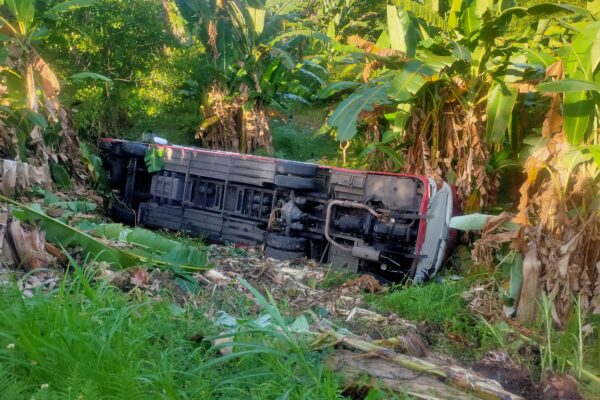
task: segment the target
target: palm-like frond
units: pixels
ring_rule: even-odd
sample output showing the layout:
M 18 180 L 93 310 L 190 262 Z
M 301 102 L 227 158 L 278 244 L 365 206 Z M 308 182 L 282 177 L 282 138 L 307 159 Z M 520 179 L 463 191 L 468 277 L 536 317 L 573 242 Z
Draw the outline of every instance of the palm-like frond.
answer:
M 444 30 L 448 30 L 449 28 L 448 24 L 444 18 L 443 19 L 433 5 L 429 6 L 423 5 L 416 2 L 412 0 L 394 0 L 394 4 L 402 8 L 403 10 L 411 12 L 415 17 L 422 19 L 431 25 L 440 29 Z M 433 2 L 438 5 L 439 10 L 439 3 Z

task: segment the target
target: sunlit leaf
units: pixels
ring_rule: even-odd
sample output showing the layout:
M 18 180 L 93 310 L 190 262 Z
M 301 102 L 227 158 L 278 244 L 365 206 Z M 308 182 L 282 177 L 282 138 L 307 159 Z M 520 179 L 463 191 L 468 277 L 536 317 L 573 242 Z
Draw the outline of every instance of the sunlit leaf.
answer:
M 71 11 L 77 9 L 91 6 L 97 4 L 97 0 L 70 0 L 62 3 L 58 4 L 47 11 L 50 14 L 59 14 L 65 12 Z
M 593 22 L 587 24 L 577 35 L 570 46 L 565 45 L 563 59 L 566 64 L 565 68 L 568 78 L 581 81 L 593 81 L 594 72 L 600 62 L 600 22 Z M 594 113 L 594 103 L 589 97 L 589 91 L 569 91 L 564 94 L 563 104 L 564 128 L 570 144 L 580 144 L 585 138 L 589 131 Z
M 583 8 L 568 4 L 562 4 L 558 3 L 546 2 L 528 7 L 526 10 L 528 14 L 533 15 L 541 15 L 546 16 L 557 13 L 571 12 L 575 15 L 586 17 L 588 17 L 591 15 L 589 11 Z
M 333 20 L 329 22 L 327 29 L 327 35 L 331 40 L 335 40 L 336 36 L 336 28 L 335 23 Z
M 204 119 L 199 125 L 199 129 L 202 131 L 219 122 L 219 117 L 215 115 Z
M 440 72 L 446 68 L 452 66 L 458 59 L 454 56 L 448 56 L 435 54 L 429 51 L 421 51 L 418 55 L 418 59 L 426 63 L 428 67 L 436 73 Z
M 18 27 L 19 33 L 23 35 L 27 34 L 28 30 L 32 26 L 35 12 L 35 0 L 6 0 L 5 3 L 8 8 L 14 16 Z
M 572 172 L 579 164 L 585 163 L 592 160 L 593 156 L 591 153 L 582 151 L 582 149 L 573 147 L 568 151 L 563 154 L 560 161 L 567 171 L 567 176 L 571 177 L 573 175 Z
M 531 64 L 538 65 L 542 65 L 545 69 L 551 65 L 556 61 L 556 57 L 552 55 L 542 51 L 533 50 L 529 49 L 521 49 L 527 57 L 527 62 Z
M 249 13 L 252 20 L 254 30 L 257 35 L 261 35 L 264 29 L 265 23 L 266 10 L 257 8 L 247 7 Z
M 397 6 L 387 5 L 387 17 L 391 48 L 403 52 L 409 57 L 414 57 L 416 53 L 416 49 L 418 41 L 417 31 L 414 27 L 409 15 L 407 11 L 400 9 Z
M 588 81 L 576 79 L 567 78 L 562 80 L 552 82 L 548 82 L 542 83 L 537 86 L 537 90 L 544 92 L 579 92 L 583 91 L 592 90 L 600 92 L 600 84 L 592 81 Z
M 600 169 L 600 145 L 589 145 L 591 146 L 587 146 L 586 148 L 592 156 L 595 162 Z
M 453 229 L 457 229 L 465 231 L 478 230 L 482 230 L 485 226 L 488 220 L 488 219 L 493 216 L 477 213 L 461 216 L 452 217 L 449 223 L 449 227 Z
M 481 18 L 478 14 L 478 7 L 477 0 L 470 0 L 467 7 L 465 11 L 462 15 L 462 27 L 465 34 L 469 36 L 476 32 L 480 30 L 481 26 Z
M 73 80 L 80 81 L 88 79 L 93 80 L 97 80 L 107 82 L 111 82 L 113 81 L 109 78 L 103 75 L 97 73 L 89 72 L 80 72 L 82 73 L 77 73 L 70 76 L 70 79 Z
M 569 92 L 564 95 L 563 109 L 564 121 L 563 128 L 567 134 L 568 141 L 572 144 L 580 144 L 588 132 L 594 110 L 594 105 L 592 101 L 588 99 L 586 92 Z
M 397 111 L 396 111 L 392 127 L 393 127 L 393 132 L 398 133 L 403 132 L 405 128 L 407 123 L 409 120 L 411 115 L 412 105 L 408 103 L 400 103 L 397 107 Z
M 491 10 L 494 4 L 494 0 L 475 0 L 477 16 L 482 17 L 486 11 Z
M 594 0 L 590 1 L 588 0 L 587 3 L 587 9 L 596 19 L 600 18 L 600 0 Z
M 449 28 L 448 24 L 444 18 L 439 15 L 439 0 L 434 0 L 430 6 L 425 4 L 420 4 L 420 2 L 412 0 L 394 0 L 392 3 L 400 8 L 413 14 L 418 18 L 422 19 L 429 24 L 441 29 L 446 30 Z
M 452 0 L 451 2 L 451 6 L 450 10 L 448 14 L 448 26 L 454 29 L 458 27 L 459 19 L 460 12 L 462 8 L 463 0 Z
M 356 133 L 356 126 L 359 116 L 362 111 L 372 111 L 375 104 L 388 104 L 387 93 L 388 89 L 388 85 L 378 85 L 376 86 L 365 86 L 354 93 L 340 104 L 328 120 L 328 125 L 336 128 L 336 138 L 340 141 L 344 141 L 352 139 Z
M 319 91 L 315 96 L 316 98 L 321 99 L 326 99 L 334 95 L 347 90 L 358 87 L 361 85 L 359 82 L 349 81 L 341 81 L 339 82 L 335 82 L 328 85 L 324 88 Z
M 582 28 L 573 41 L 571 45 L 566 45 L 567 56 L 565 58 L 566 64 L 565 68 L 569 78 L 587 80 L 592 81 L 594 72 L 600 63 L 600 21 L 588 23 Z
M 431 77 L 434 71 L 426 64 L 420 61 L 412 60 L 403 65 L 396 73 L 391 85 L 389 93 L 390 97 L 398 101 L 403 102 L 410 100 L 415 93 L 423 87 L 427 81 L 424 77 Z
M 164 149 L 160 147 L 154 146 L 148 146 L 146 150 L 145 158 L 144 158 L 147 169 L 149 173 L 161 171 L 164 167 L 164 162 L 163 157 L 164 153 Z
M 497 143 L 501 141 L 504 136 L 507 129 L 518 94 L 517 88 L 507 86 L 503 83 L 497 83 L 489 90 L 487 106 L 487 122 L 486 135 L 488 143 Z

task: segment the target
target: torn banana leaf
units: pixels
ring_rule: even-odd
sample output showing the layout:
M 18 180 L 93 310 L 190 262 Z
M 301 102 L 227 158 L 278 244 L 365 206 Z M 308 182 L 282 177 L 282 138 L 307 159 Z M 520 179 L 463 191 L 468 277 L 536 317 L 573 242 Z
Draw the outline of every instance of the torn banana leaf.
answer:
M 97 209 L 97 205 L 95 203 L 84 201 L 57 201 L 48 204 L 49 207 L 59 208 L 73 212 L 81 213 L 85 213 L 94 211 Z
M 148 250 L 130 249 L 123 250 L 112 246 L 87 233 L 83 232 L 47 215 L 40 209 L 24 205 L 11 199 L 0 195 L 0 200 L 16 207 L 12 212 L 14 216 L 20 220 L 31 223 L 38 222 L 41 229 L 45 231 L 47 240 L 56 243 L 65 248 L 77 246 L 96 260 L 106 262 L 117 268 L 126 268 L 138 265 L 153 265 L 161 267 L 175 267 L 187 270 L 204 270 L 212 268 L 207 263 L 206 255 L 196 248 L 173 241 L 167 253 L 155 255 L 152 250 L 164 248 L 166 242 L 161 242 L 162 246 L 158 246 L 159 240 L 155 238 L 160 236 L 148 231 L 155 236 L 154 241 L 148 240 L 151 236 L 147 234 L 145 244 Z M 116 225 L 112 229 L 116 232 L 119 226 L 121 231 L 126 231 L 121 224 L 109 224 Z
M 135 246 L 130 252 L 142 257 L 151 258 L 159 262 L 188 269 L 209 269 L 206 253 L 193 246 L 188 245 L 165 237 L 149 230 L 140 228 L 127 228 L 120 224 L 102 224 L 92 227 L 92 231 L 97 235 L 106 237 L 108 239 L 115 240 Z

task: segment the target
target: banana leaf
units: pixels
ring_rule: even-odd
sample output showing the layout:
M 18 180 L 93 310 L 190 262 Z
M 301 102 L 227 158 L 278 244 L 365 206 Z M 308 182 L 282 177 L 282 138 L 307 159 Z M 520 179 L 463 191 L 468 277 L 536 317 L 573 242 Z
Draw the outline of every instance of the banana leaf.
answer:
M 361 85 L 359 82 L 349 81 L 342 81 L 338 82 L 335 82 L 327 86 L 319 91 L 315 96 L 316 98 L 321 99 L 326 99 L 338 93 L 351 89 L 355 88 Z
M 46 239 L 65 248 L 75 246 L 79 246 L 87 253 L 97 260 L 107 262 L 113 267 L 122 268 L 132 267 L 140 263 L 138 259 L 133 255 L 109 245 L 54 218 L 47 216 L 44 212 L 33 207 L 27 206 L 13 200 L 0 195 L 0 201 L 8 203 L 16 207 L 12 212 L 14 216 L 21 221 L 33 223 L 38 221 L 41 228 L 46 234 Z
M 102 229 L 92 229 L 95 233 L 103 234 L 105 237 L 136 245 L 132 248 L 122 249 L 113 246 L 81 230 L 75 228 L 47 215 L 40 209 L 25 205 L 0 195 L 0 201 L 8 203 L 14 206 L 13 215 L 18 219 L 25 222 L 37 223 L 46 234 L 46 239 L 65 248 L 76 246 L 82 248 L 84 252 L 97 261 L 104 261 L 116 268 L 127 268 L 139 265 L 148 265 L 160 267 L 171 267 L 191 271 L 209 270 L 212 266 L 208 264 L 206 254 L 197 248 L 165 238 L 150 231 L 138 228 L 132 230 L 125 228 L 120 224 L 111 224 L 101 225 Z
M 465 231 L 482 230 L 487 222 L 491 215 L 487 215 L 478 213 L 477 213 L 467 215 L 459 216 L 452 217 L 449 223 L 449 228 Z
M 498 83 L 491 87 L 488 95 L 487 110 L 487 123 L 486 134 L 488 143 L 498 143 L 502 140 L 509 125 L 518 94 L 517 88 L 508 86 L 503 83 Z
M 408 102 L 427 82 L 426 77 L 431 77 L 434 72 L 427 64 L 416 60 L 412 60 L 403 65 L 403 67 L 396 72 L 388 94 L 395 100 L 401 102 Z
M 398 8 L 392 5 L 387 5 L 387 18 L 390 40 L 392 49 L 398 50 L 406 54 L 408 58 L 413 58 L 415 55 L 418 42 L 418 34 L 410 17 L 407 11 Z
M 344 141 L 352 139 L 355 135 L 357 131 L 357 123 L 359 116 L 362 111 L 372 111 L 376 104 L 382 105 L 390 103 L 387 97 L 388 85 L 369 86 L 365 85 L 342 102 L 328 120 L 328 125 L 336 128 L 336 138 L 340 141 Z
M 600 168 L 600 145 L 591 145 L 586 147 L 589 152 L 592 156 L 596 163 L 599 168 Z
M 116 240 L 133 246 L 130 252 L 138 256 L 149 259 L 159 264 L 166 264 L 189 270 L 204 269 L 209 269 L 206 253 L 194 246 L 188 245 L 165 237 L 149 230 L 137 227 L 133 229 L 127 228 L 120 224 L 102 224 L 92 228 L 92 231 L 111 240 Z
M 164 160 L 163 162 L 164 152 L 164 148 L 153 146 L 148 146 L 144 159 L 146 165 L 149 173 L 157 172 L 162 170 L 164 166 Z
M 542 83 L 537 86 L 537 90 L 543 92 L 562 92 L 566 93 L 571 92 L 579 92 L 591 90 L 596 91 L 600 93 L 600 84 L 593 81 L 582 80 L 567 78 L 565 79 L 552 82 L 548 82 Z

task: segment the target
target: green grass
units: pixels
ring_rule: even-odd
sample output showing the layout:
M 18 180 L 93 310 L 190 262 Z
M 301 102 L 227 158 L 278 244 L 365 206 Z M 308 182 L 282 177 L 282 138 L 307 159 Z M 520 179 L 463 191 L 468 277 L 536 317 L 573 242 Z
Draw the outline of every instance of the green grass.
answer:
M 82 277 L 62 284 L 60 288 L 49 294 L 36 293 L 32 298 L 22 298 L 15 285 L 0 287 L 0 398 L 8 400 L 19 399 L 175 399 L 248 398 L 274 399 L 286 394 L 289 399 L 311 398 L 328 399 L 340 398 L 339 382 L 333 374 L 322 367 L 322 354 L 311 352 L 303 342 L 295 342 L 295 352 L 290 350 L 290 343 L 280 339 L 275 329 L 247 333 L 237 339 L 254 351 L 246 352 L 244 347 L 232 358 L 221 357 L 202 337 L 218 334 L 224 328 L 215 325 L 204 316 L 208 309 L 173 304 L 168 293 L 162 293 L 159 299 L 127 294 L 105 284 L 92 284 Z M 301 361 L 298 357 L 298 352 L 304 354 Z
M 445 281 L 442 283 L 431 283 L 423 285 L 415 285 L 408 287 L 400 287 L 396 288 L 389 293 L 379 296 L 369 296 L 367 300 L 377 307 L 383 309 L 393 312 L 404 318 L 416 321 L 428 321 L 434 323 L 441 324 L 454 317 L 465 317 L 469 314 L 465 307 L 466 303 L 461 296 L 467 290 L 468 286 L 462 281 L 453 282 L 451 281 Z
M 2 374 L 4 379 L 8 379 L 22 389 L 22 395 L 16 396 L 0 386 L 0 398 L 60 398 L 113 399 L 176 398 L 180 389 L 184 389 L 179 398 L 192 398 L 212 393 L 206 379 L 196 379 L 202 360 L 203 349 L 187 339 L 188 335 L 207 327 L 207 322 L 198 310 L 188 310 L 173 306 L 167 302 L 148 300 L 140 302 L 130 302 L 126 295 L 108 286 L 95 289 L 93 299 L 87 298 L 82 285 L 74 284 L 63 287 L 51 295 L 36 294 L 32 299 L 22 299 L 15 288 L 3 288 L 0 297 L 0 317 Z
M 468 310 L 466 301 L 462 297 L 463 293 L 468 290 L 470 284 L 467 280 L 453 281 L 445 280 L 440 283 L 432 282 L 428 284 L 394 288 L 391 292 L 380 295 L 367 295 L 365 299 L 369 305 L 379 311 L 386 311 L 393 312 L 405 319 L 425 324 L 423 333 L 430 345 L 442 350 L 451 352 L 463 359 L 474 359 L 491 346 L 495 344 L 485 325 Z
M 358 277 L 358 275 L 352 272 L 345 270 L 336 269 L 332 268 L 333 269 L 328 270 L 324 276 L 323 279 L 318 281 L 316 287 L 325 290 L 341 286 L 345 283 L 350 280 Z
M 339 145 L 337 141 L 328 135 L 312 136 L 325 121 L 326 115 L 324 110 L 315 108 L 303 107 L 294 111 L 292 115 L 284 118 L 275 116 L 271 118 L 269 124 L 271 131 L 274 150 L 274 157 L 300 161 L 311 161 L 316 162 L 322 159 L 335 160 L 339 154 Z M 145 132 L 149 130 L 157 135 L 166 139 L 171 143 L 181 145 L 201 146 L 201 142 L 194 137 L 200 119 L 187 103 L 177 115 L 164 114 L 151 118 L 150 117 L 137 119 L 133 125 L 121 132 L 125 138 L 132 140 L 140 140 Z M 260 149 L 256 154 L 265 155 Z
M 300 161 L 311 161 L 315 162 L 324 158 L 331 159 L 335 159 L 339 151 L 339 147 L 337 142 L 329 136 L 323 135 L 313 137 L 314 130 L 312 126 L 303 125 L 302 120 L 295 118 L 289 121 L 272 120 L 270 124 L 272 136 L 275 157 Z

